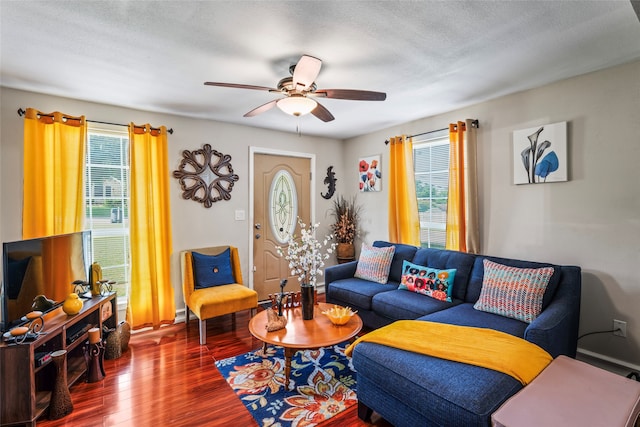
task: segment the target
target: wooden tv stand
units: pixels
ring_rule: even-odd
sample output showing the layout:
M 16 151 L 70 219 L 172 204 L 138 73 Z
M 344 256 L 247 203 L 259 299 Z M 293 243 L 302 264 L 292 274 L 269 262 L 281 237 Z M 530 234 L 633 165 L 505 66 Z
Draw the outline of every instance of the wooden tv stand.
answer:
M 55 374 L 54 367 L 50 359 L 40 364 L 38 360 L 40 356 L 59 350 L 66 350 L 65 366 L 67 371 L 67 380 L 69 387 L 80 379 L 87 369 L 84 357 L 83 345 L 88 342 L 88 329 L 105 325 L 109 328 L 115 328 L 117 324 L 117 299 L 115 293 L 83 300 L 84 304 L 82 311 L 76 315 L 69 316 L 64 313 L 61 306 L 44 315 L 44 331 L 34 340 L 20 344 L 0 342 L 0 425 L 36 425 L 36 420 L 44 414 L 48 408 Z

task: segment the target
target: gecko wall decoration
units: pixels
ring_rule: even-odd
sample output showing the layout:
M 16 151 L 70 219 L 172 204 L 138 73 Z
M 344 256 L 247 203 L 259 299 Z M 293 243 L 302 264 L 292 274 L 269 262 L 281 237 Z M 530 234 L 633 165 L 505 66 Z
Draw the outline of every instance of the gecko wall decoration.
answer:
M 335 177 L 335 172 L 333 172 L 333 166 L 329 166 L 327 169 L 327 175 L 324 179 L 324 184 L 328 185 L 328 190 L 326 194 L 320 193 L 323 198 L 328 200 L 334 195 L 336 188 L 336 183 L 337 179 Z

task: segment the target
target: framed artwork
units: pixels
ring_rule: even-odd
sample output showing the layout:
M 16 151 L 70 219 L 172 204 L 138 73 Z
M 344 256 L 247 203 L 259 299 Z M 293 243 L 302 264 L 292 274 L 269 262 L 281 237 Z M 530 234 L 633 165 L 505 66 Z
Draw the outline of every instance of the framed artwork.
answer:
M 380 155 L 375 155 L 371 156 L 360 158 L 358 165 L 359 188 L 360 192 L 370 192 L 381 191 L 381 172 Z
M 513 131 L 513 184 L 532 184 L 567 181 L 567 121 Z

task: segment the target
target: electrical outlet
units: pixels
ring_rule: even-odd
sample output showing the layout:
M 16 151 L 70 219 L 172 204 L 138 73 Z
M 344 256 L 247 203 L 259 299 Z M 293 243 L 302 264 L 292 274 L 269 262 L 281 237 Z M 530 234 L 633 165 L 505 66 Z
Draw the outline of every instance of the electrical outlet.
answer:
M 627 323 L 624 321 L 614 319 L 613 322 L 613 330 L 614 330 L 613 334 L 617 336 L 624 337 L 628 336 L 627 335 Z

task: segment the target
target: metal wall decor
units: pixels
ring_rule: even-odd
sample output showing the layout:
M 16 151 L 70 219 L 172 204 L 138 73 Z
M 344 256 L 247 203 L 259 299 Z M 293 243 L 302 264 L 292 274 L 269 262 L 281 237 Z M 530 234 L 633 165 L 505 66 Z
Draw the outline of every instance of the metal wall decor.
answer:
M 230 199 L 234 183 L 240 178 L 233 172 L 230 155 L 223 154 L 211 148 L 210 144 L 205 144 L 202 149 L 192 151 L 186 150 L 182 151 L 183 158 L 178 169 L 172 175 L 179 180 L 183 192 L 182 197 L 186 199 L 190 199 L 203 204 L 206 208 L 210 208 L 214 202 Z
M 330 199 L 334 195 L 336 188 L 336 183 L 337 179 L 335 177 L 335 172 L 333 172 L 333 166 L 329 166 L 327 169 L 327 175 L 324 179 L 324 184 L 329 186 L 328 187 L 327 193 L 320 195 L 325 199 Z

